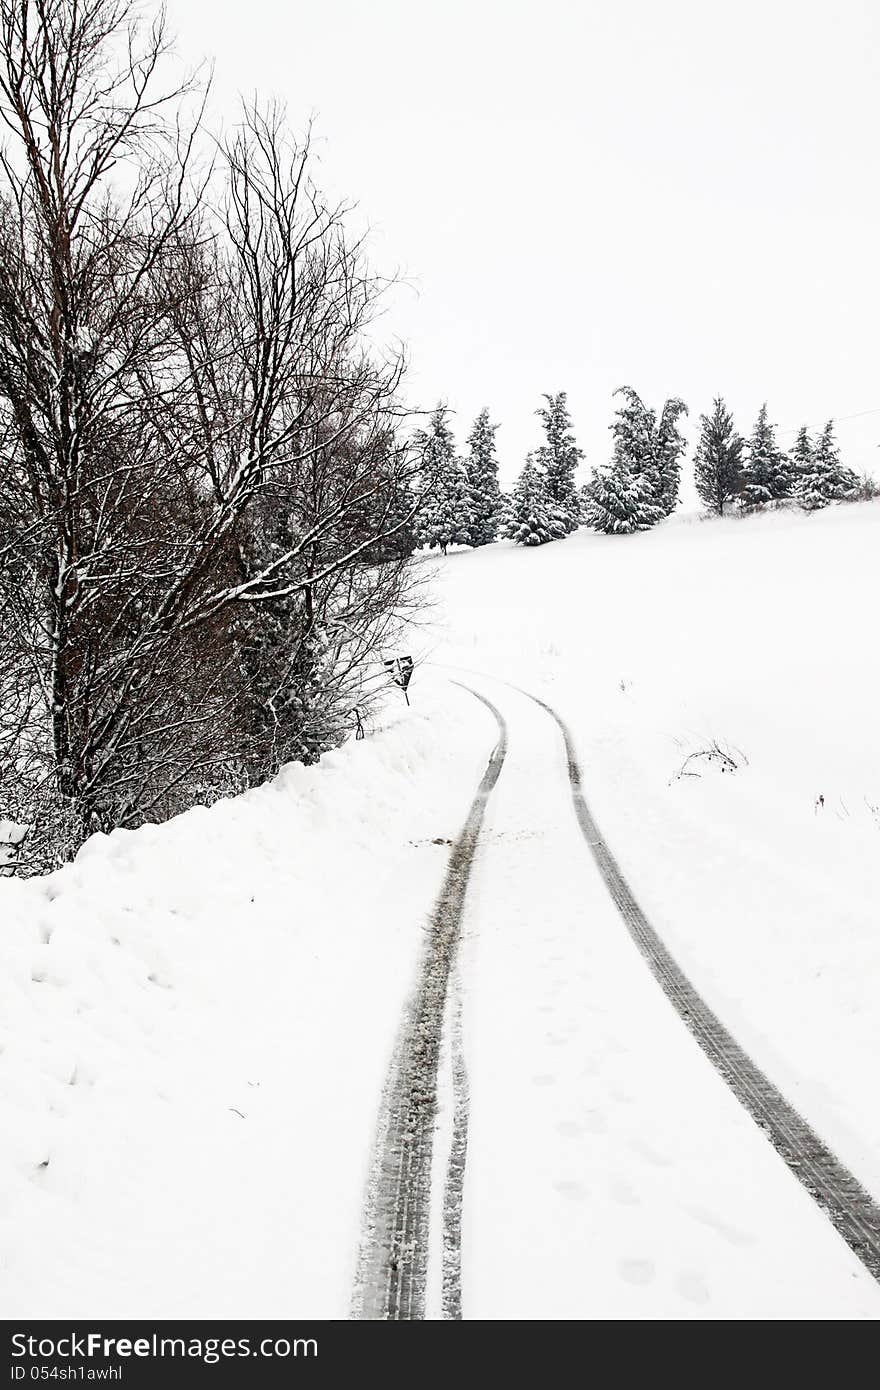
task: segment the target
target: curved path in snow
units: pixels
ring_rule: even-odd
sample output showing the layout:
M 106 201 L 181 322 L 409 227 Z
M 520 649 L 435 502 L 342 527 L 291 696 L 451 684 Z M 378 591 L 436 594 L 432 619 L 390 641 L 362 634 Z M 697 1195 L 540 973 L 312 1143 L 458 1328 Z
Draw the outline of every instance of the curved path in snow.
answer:
M 597 825 L 582 790 L 582 774 L 570 730 L 556 712 L 543 701 L 521 690 L 555 721 L 563 738 L 575 816 L 608 890 L 628 930 L 670 1002 L 732 1091 L 769 1139 L 796 1178 L 802 1183 L 873 1277 L 880 1280 L 880 1206 L 748 1056 L 694 988 L 644 914 Z
M 456 951 L 464 951 L 464 1041 L 471 1081 L 469 1135 L 458 1037 L 445 1038 L 458 1086 L 443 1218 L 443 1299 L 438 1315 L 482 1317 L 878 1317 L 877 1288 L 863 1270 L 880 1279 L 880 1208 L 755 1065 L 697 993 L 645 917 L 591 815 L 571 734 L 553 708 L 516 686 L 469 672 L 509 691 L 503 711 L 467 686 L 495 715 L 501 735 L 449 863 L 415 1000 L 409 1010 L 387 1085 L 354 1309 L 360 1317 L 401 1319 L 426 1317 L 432 1156 L 443 1011 Z M 632 951 L 631 937 L 678 1016 L 677 1020 Z M 772 1142 L 769 1149 L 732 1096 Z M 817 1205 L 853 1252 L 843 1249 Z M 473 858 L 482 828 L 484 852 Z M 780 1158 L 802 1186 L 792 1184 Z
M 498 739 L 471 805 L 465 824 L 452 849 L 446 877 L 430 922 L 428 945 L 415 995 L 409 1006 L 386 1084 L 380 1132 L 365 1223 L 365 1233 L 356 1283 L 354 1315 L 365 1319 L 407 1320 L 424 1318 L 427 1280 L 433 1139 L 437 1102 L 437 1080 L 448 988 L 458 944 L 465 897 L 488 798 L 500 775 L 507 749 L 507 725 L 495 704 L 465 685 L 461 686 L 490 711 L 498 724 Z M 444 1215 L 444 1308 L 448 1317 L 460 1317 L 459 1246 L 460 1192 L 466 1146 L 467 1113 L 460 1055 L 453 1058 L 456 1112 Z

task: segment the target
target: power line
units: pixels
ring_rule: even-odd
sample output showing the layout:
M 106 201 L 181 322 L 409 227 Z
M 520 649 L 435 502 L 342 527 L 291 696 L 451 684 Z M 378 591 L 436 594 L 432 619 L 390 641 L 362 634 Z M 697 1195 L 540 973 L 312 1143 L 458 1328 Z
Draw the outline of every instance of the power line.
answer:
M 876 414 L 880 414 L 880 407 L 870 409 L 857 412 L 846 416 L 830 417 L 832 423 L 836 424 Z M 826 421 L 823 420 L 819 421 L 815 421 L 804 426 L 800 425 L 788 427 L 778 427 L 779 434 L 790 433 L 796 433 L 803 427 L 809 429 L 813 429 L 824 425 Z

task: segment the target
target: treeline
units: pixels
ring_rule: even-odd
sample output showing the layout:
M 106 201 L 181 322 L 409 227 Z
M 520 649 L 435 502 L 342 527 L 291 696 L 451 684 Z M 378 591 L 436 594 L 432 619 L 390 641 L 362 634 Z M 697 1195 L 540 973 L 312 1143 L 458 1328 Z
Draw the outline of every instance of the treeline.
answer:
M 444 555 L 449 544 L 480 546 L 505 537 L 531 546 L 566 536 L 581 523 L 581 502 L 574 475 L 583 456 L 575 441 L 564 392 L 543 397 L 545 404 L 536 411 L 543 425 L 544 443 L 529 455 L 512 495 L 504 496 L 499 486 L 495 436 L 498 426 L 492 423 L 487 408 L 480 412 L 468 436 L 465 455 L 458 454 L 445 406 L 439 404 L 431 417 L 429 426 L 415 437 L 423 460 L 424 496 L 416 517 L 416 538 L 420 545 L 439 548 Z
M 153 22 L 130 0 L 0 0 L 0 107 L 5 131 L 0 163 L 0 817 L 29 830 L 23 855 L 27 869 L 48 868 L 66 858 L 89 832 L 154 820 L 264 779 L 288 759 L 310 760 L 354 726 L 353 709 L 369 698 L 365 676 L 389 647 L 406 600 L 421 457 L 400 430 L 402 359 L 371 350 L 367 332 L 385 285 L 369 266 L 343 206 L 327 201 L 314 181 L 309 145 L 292 138 L 278 109 L 251 104 L 225 139 L 201 138 L 201 93 L 195 83 L 162 87 L 169 42 L 160 11 Z
M 614 394 L 621 399 L 610 427 L 613 438 L 611 461 L 594 469 L 589 482 L 578 488 L 575 474 L 584 454 L 577 445 L 565 393 L 546 395 L 538 413 L 545 440 L 528 458 L 509 496 L 499 488 L 495 433 L 488 410 L 482 410 L 468 438 L 466 454 L 458 456 L 445 407 L 439 406 L 416 442 L 437 480 L 416 517 L 417 542 L 446 551 L 450 544 L 479 546 L 503 537 L 530 546 L 562 538 L 582 523 L 606 534 L 626 534 L 649 529 L 673 512 L 679 500 L 686 441 L 679 425 L 688 408 L 678 396 L 668 399 L 659 411 L 646 405 L 634 389 L 625 385 Z M 789 453 L 780 448 L 765 403 L 749 437 L 740 435 L 722 398 L 716 398 L 711 414 L 700 416 L 701 430 L 693 461 L 696 492 L 708 511 L 722 515 L 733 506 L 744 513 L 791 503 L 811 512 L 834 502 L 870 499 L 880 490 L 869 477 L 860 479 L 842 463 L 831 420 L 813 440 L 804 426 Z
M 842 463 L 835 439 L 833 419 L 828 421 L 814 441 L 805 426 L 800 429 L 790 453 L 777 445 L 774 425 L 770 423 L 766 402 L 761 408 L 751 435 L 744 439 L 737 431 L 730 411 L 721 397 L 715 399 L 711 414 L 700 416 L 701 431 L 695 458 L 695 482 L 698 495 L 709 511 L 722 515 L 732 504 L 748 512 L 770 505 L 790 501 L 811 512 L 835 502 L 868 499 L 876 494 L 871 478 L 860 479 Z

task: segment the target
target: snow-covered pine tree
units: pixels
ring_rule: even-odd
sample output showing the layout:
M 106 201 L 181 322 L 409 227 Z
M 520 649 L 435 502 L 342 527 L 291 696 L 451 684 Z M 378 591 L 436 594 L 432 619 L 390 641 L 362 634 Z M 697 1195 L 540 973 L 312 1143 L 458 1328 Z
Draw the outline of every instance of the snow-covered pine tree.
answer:
M 655 435 L 656 469 L 659 487 L 658 498 L 663 516 L 668 516 L 674 511 L 679 499 L 681 462 L 686 446 L 686 441 L 678 426 L 679 417 L 688 413 L 686 404 L 680 398 L 674 397 L 665 401 Z
M 622 534 L 648 529 L 670 512 L 677 501 L 680 468 L 679 459 L 684 441 L 677 427 L 678 418 L 687 408 L 676 397 L 665 403 L 659 427 L 655 412 L 647 407 L 633 388 L 624 385 L 614 393 L 623 398 L 610 428 L 615 439 L 611 464 L 596 469 L 584 492 L 583 513 L 585 521 L 595 529 L 610 534 Z
M 488 409 L 484 408 L 477 417 L 467 440 L 468 452 L 464 463 L 469 495 L 470 514 L 469 543 L 475 547 L 491 543 L 496 539 L 502 518 L 503 500 L 498 481 L 498 466 L 496 457 L 495 434 L 498 426 L 491 423 Z
M 660 479 L 657 467 L 655 440 L 656 417 L 654 411 L 647 407 L 634 389 L 628 386 L 624 386 L 614 391 L 614 397 L 623 397 L 623 403 L 617 407 L 614 419 L 610 427 L 613 437 L 613 464 L 642 477 L 647 485 L 646 491 L 653 496 L 658 496 L 660 491 Z
M 655 410 L 647 407 L 633 387 L 623 386 L 613 394 L 624 397 L 611 428 L 614 438 L 614 465 L 639 478 L 639 487 L 626 489 L 630 496 L 639 499 L 642 514 L 637 529 L 645 529 L 673 511 L 678 501 L 682 453 L 685 448 L 685 440 L 678 426 L 679 418 L 688 411 L 685 403 L 678 397 L 669 398 L 664 404 L 659 422 Z
M 590 524 L 589 518 L 592 499 L 592 484 L 593 476 L 578 488 L 578 493 L 579 513 L 580 523 L 586 525 Z
M 564 527 L 563 534 L 573 531 L 580 522 L 580 505 L 575 482 L 575 474 L 583 453 L 576 444 L 571 420 L 567 408 L 567 393 L 561 391 L 555 395 L 545 394 L 546 406 L 536 410 L 543 423 L 546 441 L 535 453 L 534 462 L 544 475 L 547 500 L 557 519 Z
M 819 509 L 834 501 L 853 499 L 858 494 L 859 482 L 855 474 L 841 463 L 838 447 L 834 438 L 833 420 L 828 420 L 811 451 L 810 460 L 798 478 L 798 499 L 802 507 L 807 510 Z
M 725 505 L 740 495 L 743 480 L 742 457 L 744 441 L 735 430 L 732 417 L 722 398 L 718 397 L 714 402 L 711 416 L 701 415 L 701 433 L 695 456 L 695 482 L 698 495 L 710 511 L 723 515 Z
M 794 495 L 799 495 L 801 478 L 809 471 L 812 461 L 814 447 L 806 426 L 802 426 L 799 430 L 794 444 L 789 455 L 789 461 L 792 479 L 792 491 Z
M 753 432 L 746 446 L 746 457 L 743 467 L 742 491 L 737 499 L 743 508 L 750 510 L 790 496 L 792 489 L 792 467 L 787 457 L 775 442 L 775 426 L 769 422 L 766 401 L 761 407 Z
M 508 501 L 503 533 L 505 537 L 523 545 L 536 546 L 561 538 L 567 534 L 566 524 L 558 515 L 556 507 L 547 497 L 545 471 L 538 467 L 533 454 L 529 454 L 520 476 Z
M 469 544 L 471 521 L 469 493 L 464 467 L 456 454 L 453 436 L 447 420 L 447 408 L 440 403 L 431 416 L 428 429 L 419 431 L 415 441 L 422 453 L 422 480 L 425 491 L 417 518 L 417 535 L 420 546 L 439 547 L 444 556 L 449 544 Z
M 596 469 L 590 482 L 585 490 L 584 521 L 596 530 L 609 534 L 626 534 L 650 528 L 662 514 L 647 477 L 633 470 L 618 458 L 610 464 Z

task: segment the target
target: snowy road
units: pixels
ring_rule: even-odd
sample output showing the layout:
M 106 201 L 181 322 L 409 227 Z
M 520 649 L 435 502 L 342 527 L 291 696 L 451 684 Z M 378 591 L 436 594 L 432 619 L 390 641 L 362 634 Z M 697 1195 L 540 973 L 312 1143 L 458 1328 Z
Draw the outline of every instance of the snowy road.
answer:
M 416 991 L 450 856 L 498 735 L 495 717 L 435 668 L 420 667 L 411 710 L 394 698 L 364 741 L 348 743 L 309 768 L 291 765 L 274 782 L 162 825 L 92 837 L 74 863 L 43 879 L 0 881 L 0 1303 L 8 1317 L 345 1317 L 349 1312 L 377 1112 L 405 1003 Z M 745 520 L 724 531 L 684 526 L 620 551 L 589 535 L 529 555 L 504 546 L 453 556 L 441 568 L 447 615 L 431 655 L 505 676 L 544 697 L 573 729 L 595 815 L 648 917 L 725 1026 L 877 1199 L 877 832 L 867 818 L 815 814 L 812 794 L 821 787 L 872 797 L 880 772 L 866 742 L 880 677 L 875 648 L 844 633 L 826 663 L 834 682 L 819 680 L 790 594 L 784 628 L 726 630 L 706 655 L 712 624 L 685 597 L 715 591 L 708 577 L 727 554 L 722 588 L 751 575 L 753 605 L 777 572 L 781 544 L 788 574 L 812 577 L 811 616 L 842 565 L 810 570 L 802 538 L 819 526 L 835 553 L 862 556 L 857 596 L 871 593 L 877 532 L 845 513 L 802 526 L 781 519 L 741 557 Z M 745 1112 L 673 1010 L 628 932 L 575 821 L 561 735 L 550 715 L 503 684 L 461 675 L 498 706 L 510 730 L 507 759 L 489 799 L 469 880 L 439 1055 L 431 1163 L 423 1317 L 456 1316 L 459 1255 L 463 1317 L 880 1317 L 880 1290 Z M 734 779 L 670 781 L 692 730 L 725 732 L 749 751 L 749 767 Z M 614 586 L 614 615 L 584 642 L 582 592 Z M 863 694 L 846 727 L 832 715 Z M 773 699 L 752 689 L 759 668 Z
M 489 804 L 465 902 L 460 960 L 465 1061 L 471 1084 L 462 1243 L 462 1310 L 467 1318 L 880 1318 L 880 1289 L 724 1084 L 651 977 L 585 847 L 572 807 L 567 761 L 559 730 L 548 710 L 494 681 L 480 686 L 500 706 L 510 731 L 509 752 Z

